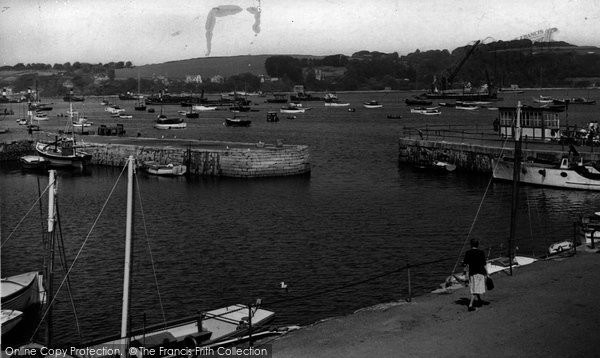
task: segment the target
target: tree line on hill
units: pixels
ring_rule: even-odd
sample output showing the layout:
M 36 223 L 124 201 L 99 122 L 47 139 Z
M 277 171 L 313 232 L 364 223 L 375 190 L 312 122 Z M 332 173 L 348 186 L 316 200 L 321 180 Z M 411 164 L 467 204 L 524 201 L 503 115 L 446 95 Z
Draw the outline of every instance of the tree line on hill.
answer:
M 169 79 L 168 88 L 170 93 L 189 92 L 226 92 L 235 90 L 273 92 L 289 92 L 294 85 L 303 84 L 308 91 L 377 90 L 389 89 L 394 90 L 429 89 L 436 79 L 452 77 L 452 87 L 460 88 L 468 83 L 475 87 L 486 83 L 502 88 L 516 83 L 521 87 L 583 87 L 593 85 L 596 78 L 600 78 L 600 54 L 595 51 L 582 51 L 577 47 L 563 42 L 533 43 L 528 39 L 463 46 L 451 51 L 445 50 L 416 51 L 404 56 L 394 53 L 361 51 L 349 56 L 339 54 L 317 58 L 303 58 L 281 55 L 269 57 L 264 64 L 268 76 L 279 80 L 269 81 L 249 73 L 243 73 L 226 78 L 223 83 L 187 83 L 182 80 Z M 72 87 L 76 94 L 91 95 L 111 95 L 127 92 L 137 92 L 138 84 L 142 93 L 157 93 L 165 88 L 165 83 L 158 79 L 137 79 L 115 80 L 114 69 L 134 67 L 131 61 L 104 64 L 70 63 L 50 65 L 42 64 L 22 64 L 0 67 L 0 70 L 24 71 L 21 75 L 9 80 L 0 80 L 0 86 L 12 86 L 14 91 L 23 91 L 36 85 L 43 89 L 39 92 L 46 97 L 66 95 Z

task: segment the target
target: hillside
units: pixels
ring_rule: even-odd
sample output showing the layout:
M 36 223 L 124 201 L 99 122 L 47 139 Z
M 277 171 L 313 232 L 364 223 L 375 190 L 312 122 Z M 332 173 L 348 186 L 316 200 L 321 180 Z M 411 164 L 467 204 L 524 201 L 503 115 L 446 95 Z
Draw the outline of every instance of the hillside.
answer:
M 224 77 L 228 77 L 242 73 L 250 73 L 256 76 L 266 75 L 267 73 L 265 66 L 266 59 L 274 55 L 243 55 L 245 56 L 221 57 L 210 57 L 173 61 L 157 64 L 153 64 L 115 70 L 115 79 L 120 80 L 130 78 L 137 78 L 138 74 L 143 78 L 149 79 L 155 76 L 165 76 L 171 79 L 185 79 L 187 75 L 200 75 L 204 78 L 209 78 L 216 75 L 220 75 Z M 304 58 L 321 58 L 317 56 L 301 55 L 289 55 L 293 57 Z

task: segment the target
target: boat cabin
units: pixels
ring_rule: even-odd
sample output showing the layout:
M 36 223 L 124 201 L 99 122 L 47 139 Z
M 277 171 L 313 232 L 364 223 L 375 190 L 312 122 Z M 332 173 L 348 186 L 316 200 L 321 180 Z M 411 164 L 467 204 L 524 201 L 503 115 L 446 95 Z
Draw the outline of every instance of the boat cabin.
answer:
M 560 113 L 563 111 L 555 108 L 545 108 L 521 106 L 520 124 L 522 131 L 522 138 L 529 140 L 551 141 L 560 139 Z M 517 107 L 500 107 L 498 112 L 499 116 L 494 123 L 495 130 L 499 132 L 500 137 L 504 137 L 515 138 L 515 132 L 517 113 Z

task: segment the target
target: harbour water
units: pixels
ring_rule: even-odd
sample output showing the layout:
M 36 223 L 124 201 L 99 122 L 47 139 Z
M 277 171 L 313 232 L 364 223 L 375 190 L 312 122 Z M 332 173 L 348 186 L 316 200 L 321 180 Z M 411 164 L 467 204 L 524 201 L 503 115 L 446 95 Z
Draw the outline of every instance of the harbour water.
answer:
M 143 135 L 243 142 L 274 142 L 281 138 L 285 143 L 310 145 L 312 171 L 310 176 L 254 179 L 200 178 L 159 178 L 140 173 L 137 184 L 140 200 L 136 204 L 132 315 L 132 326 L 138 326 L 161 321 L 161 302 L 168 320 L 235 303 L 254 303 L 260 297 L 265 308 L 276 311 L 278 325 L 306 324 L 380 303 L 405 299 L 408 293 L 406 271 L 369 279 L 411 264 L 442 259 L 449 260 L 411 270 L 412 293 L 416 295 L 434 290 L 453 269 L 468 236 L 480 238 L 482 247 L 492 255 L 506 254 L 510 220 L 511 183 L 491 182 L 489 175 L 457 172 L 438 174 L 398 165 L 398 140 L 405 126 L 456 124 L 491 127 L 497 112 L 483 109 L 464 112 L 442 108 L 443 115 L 428 117 L 410 113 L 403 101 L 414 93 L 338 93 L 341 102 L 349 101 L 356 112 L 323 106 L 323 102 L 304 102 L 313 109 L 290 120 L 280 113 L 281 122 L 267 123 L 266 110 L 276 110 L 278 105 L 259 104 L 250 128 L 232 128 L 221 125 L 227 113 L 218 111 L 188 121 L 188 129 L 177 132 L 144 131 Z M 118 168 L 93 167 L 83 172 L 59 172 L 59 205 L 61 229 L 69 259 L 73 260 L 85 242 L 73 268 L 71 280 L 83 338 L 87 340 L 119 332 L 125 219 L 125 182 L 122 178 L 109 202 L 105 203 L 122 169 Z M 47 175 L 22 172 L 15 164 L 0 167 L 1 268 L 3 277 L 43 268 L 41 237 L 45 222 L 36 203 L 39 189 L 47 186 Z M 543 255 L 551 242 L 572 238 L 576 216 L 598 210 L 599 193 L 531 187 L 521 188 L 516 244 L 520 254 Z M 78 343 L 76 325 L 65 289 L 61 290 L 54 314 L 54 333 L 58 344 Z M 505 95 L 504 105 L 515 105 L 518 99 L 528 102 L 540 94 L 558 97 L 588 96 L 588 91 L 561 91 L 557 90 Z M 597 120 L 597 106 L 570 106 L 568 123 L 583 126 L 591 120 Z M 86 99 L 90 121 L 99 122 L 109 115 Z M 384 109 L 362 109 L 362 101 L 379 100 Z M 388 114 L 402 114 L 402 119 L 387 119 Z M 176 106 L 166 106 L 170 112 L 182 109 Z M 156 271 L 156 288 L 150 256 Z M 287 291 L 280 288 L 280 281 L 288 285 Z M 135 104 L 122 102 L 124 108 Z M 45 213 L 47 203 L 40 203 Z

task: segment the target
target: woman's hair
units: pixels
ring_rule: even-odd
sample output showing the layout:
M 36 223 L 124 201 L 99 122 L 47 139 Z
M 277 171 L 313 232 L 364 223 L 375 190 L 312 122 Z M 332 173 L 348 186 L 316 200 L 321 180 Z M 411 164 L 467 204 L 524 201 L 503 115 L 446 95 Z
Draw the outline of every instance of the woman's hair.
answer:
M 471 239 L 470 241 L 471 247 L 473 247 L 477 248 L 479 245 L 479 241 L 476 239 Z

